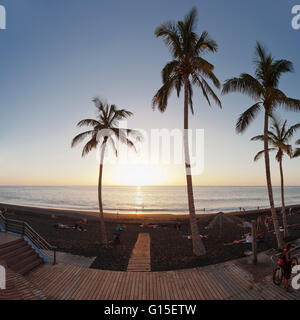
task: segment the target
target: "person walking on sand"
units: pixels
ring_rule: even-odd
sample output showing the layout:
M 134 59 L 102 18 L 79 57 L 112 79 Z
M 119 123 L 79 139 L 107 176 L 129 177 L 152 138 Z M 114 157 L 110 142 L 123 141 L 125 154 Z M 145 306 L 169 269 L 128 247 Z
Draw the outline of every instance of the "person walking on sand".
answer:
M 283 277 L 285 289 L 288 290 L 289 288 L 289 280 L 291 276 L 292 268 L 292 262 L 293 256 L 292 258 L 290 252 L 291 248 L 291 244 L 289 243 L 288 243 L 283 250 L 282 258 L 284 263 L 283 266 Z

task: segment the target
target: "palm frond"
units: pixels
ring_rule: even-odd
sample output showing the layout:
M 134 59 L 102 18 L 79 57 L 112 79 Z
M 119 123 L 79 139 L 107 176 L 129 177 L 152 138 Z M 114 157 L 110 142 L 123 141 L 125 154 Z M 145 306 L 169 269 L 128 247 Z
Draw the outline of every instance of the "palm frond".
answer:
M 195 51 L 198 53 L 203 53 L 206 51 L 215 52 L 218 50 L 218 46 L 216 42 L 216 41 L 211 38 L 210 37 L 207 31 L 204 31 L 197 42 L 195 47 Z
M 222 94 L 227 94 L 233 92 L 239 92 L 249 96 L 249 97 L 254 99 L 256 100 L 260 99 L 264 91 L 263 87 L 258 80 L 251 76 L 252 75 L 247 74 L 243 73 L 245 74 L 241 74 L 239 78 L 234 78 L 226 80 L 223 86 Z
M 263 150 L 259 152 L 258 152 L 254 158 L 254 160 L 255 162 L 259 160 L 262 156 L 263 154 L 264 156 L 265 151 Z M 277 149 L 275 148 L 270 148 L 266 151 L 271 152 L 269 151 L 274 151 Z
M 82 153 L 82 157 L 84 157 L 92 150 L 96 148 L 97 148 L 98 144 L 98 142 L 96 136 L 94 135 L 91 140 L 90 139 L 84 147 Z
M 195 7 L 194 6 L 186 16 L 185 16 L 184 20 L 184 24 L 186 27 L 187 34 L 188 33 L 192 33 L 196 25 L 197 21 L 197 8 Z
M 202 92 L 208 103 L 211 106 L 209 95 L 221 109 L 222 107 L 222 106 L 221 102 L 215 93 L 202 76 L 195 74 L 193 74 L 193 83 L 198 85 L 202 90 Z
M 72 148 L 79 144 L 81 142 L 85 139 L 91 135 L 95 134 L 95 131 L 93 130 L 89 130 L 91 131 L 87 131 L 79 134 L 73 138 L 71 145 Z
M 182 51 L 180 40 L 177 28 L 175 23 L 170 21 L 168 21 L 156 28 L 155 33 L 156 37 L 162 37 L 164 42 L 169 48 L 171 52 L 174 57 L 178 57 L 181 55 Z
M 283 139 L 288 140 L 292 138 L 296 132 L 296 131 L 300 129 L 300 123 L 296 124 L 290 127 L 285 133 L 283 137 Z M 299 141 L 300 143 L 300 140 Z
M 274 108 L 278 107 L 279 106 L 284 108 L 288 111 L 291 111 L 300 112 L 300 100 L 287 97 L 282 91 L 276 88 L 269 88 L 269 92 L 268 94 L 270 95 L 273 107 Z
M 85 120 L 81 120 L 77 125 L 77 127 L 81 127 L 86 126 L 96 127 L 96 126 L 100 125 L 99 121 L 92 119 L 83 119 Z
M 255 136 L 250 139 L 250 141 L 264 141 L 264 135 L 257 135 L 259 136 Z
M 179 62 L 177 60 L 173 60 L 166 64 L 164 68 L 162 70 L 162 77 L 163 83 L 167 82 L 171 77 L 174 77 L 174 73 L 176 72 L 175 68 L 179 66 Z
M 296 148 L 296 149 L 293 155 L 293 158 L 300 157 L 300 148 Z
M 179 99 L 180 95 L 181 89 L 183 85 L 183 79 L 182 75 L 178 75 L 176 76 L 175 85 L 177 96 Z
M 270 145 L 274 146 L 272 147 L 278 147 L 279 149 L 279 146 L 276 136 L 274 137 L 272 132 L 269 131 L 268 134 L 267 138 Z M 250 139 L 250 141 L 259 141 L 264 142 L 264 135 L 259 135 L 257 136 L 256 136 Z
M 163 85 L 157 92 L 152 101 L 153 108 L 154 110 L 156 105 L 160 111 L 163 112 L 166 110 L 168 102 L 168 99 L 170 95 L 172 90 L 174 87 L 176 83 L 177 77 L 174 77 L 170 79 L 170 80 L 163 84 Z
M 119 139 L 121 143 L 125 144 L 128 147 L 134 149 L 135 153 L 137 150 L 135 144 L 132 140 L 128 138 L 128 135 L 126 130 L 117 128 L 113 128 L 112 130 L 114 133 L 117 139 Z
M 281 74 L 292 72 L 294 71 L 293 63 L 287 60 L 278 60 L 274 62 L 272 66 L 271 81 L 270 81 L 274 87 L 277 87 L 279 83 L 280 77 L 283 75 Z
M 219 80 L 218 79 L 215 75 L 213 71 L 214 70 L 214 66 L 204 59 L 199 57 L 195 59 L 195 68 L 196 72 L 200 73 L 201 75 L 210 79 L 216 87 L 217 88 L 219 89 L 221 85 Z
M 259 103 L 257 103 L 255 104 L 243 113 L 241 115 L 238 120 L 236 125 L 236 129 L 237 133 L 243 133 L 249 125 L 255 118 L 258 113 L 261 109 L 261 104 Z
M 205 87 L 196 74 L 193 74 L 193 84 L 197 84 L 202 90 L 202 93 L 209 105 L 210 107 L 211 105 L 211 103 L 206 90 L 205 91 Z
M 267 52 L 265 47 L 258 41 L 256 42 L 255 55 L 255 61 L 258 63 L 265 62 L 267 58 Z

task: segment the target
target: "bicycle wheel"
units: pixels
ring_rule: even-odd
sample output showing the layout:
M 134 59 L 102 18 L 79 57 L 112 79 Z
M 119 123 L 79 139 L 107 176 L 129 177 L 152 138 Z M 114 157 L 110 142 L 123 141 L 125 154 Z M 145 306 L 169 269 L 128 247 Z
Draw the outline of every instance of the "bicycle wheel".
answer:
M 282 268 L 278 266 L 273 272 L 273 283 L 276 285 L 280 285 L 282 283 L 283 277 L 283 272 Z

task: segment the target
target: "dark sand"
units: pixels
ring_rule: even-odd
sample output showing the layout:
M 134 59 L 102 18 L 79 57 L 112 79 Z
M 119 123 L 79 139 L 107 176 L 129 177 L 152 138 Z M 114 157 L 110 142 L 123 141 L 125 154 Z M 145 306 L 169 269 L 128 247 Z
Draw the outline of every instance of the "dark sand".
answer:
M 190 232 L 188 216 L 168 215 L 121 215 L 117 216 L 106 214 L 108 239 L 112 239 L 117 224 L 126 225 L 127 231 L 121 233 L 121 244 L 104 248 L 100 244 L 100 229 L 99 220 L 96 213 L 79 212 L 51 209 L 33 208 L 3 205 L 0 204 L 0 208 L 7 207 L 8 211 L 7 218 L 26 221 L 52 245 L 56 246 L 59 251 L 90 257 L 97 256 L 92 268 L 115 270 L 126 270 L 129 258 L 139 232 L 150 232 L 151 242 L 151 266 L 153 271 L 178 269 L 202 266 L 239 258 L 244 256 L 244 252 L 251 249 L 251 244 L 243 244 L 223 245 L 242 238 L 245 233 L 251 231 L 235 225 L 225 224 L 221 234 L 219 228 L 209 231 L 205 228 L 216 214 L 197 215 L 200 234 L 208 235 L 208 239 L 203 240 L 208 253 L 201 257 L 194 256 L 192 250 L 192 241 L 182 237 Z M 274 234 L 267 231 L 263 225 L 261 232 L 264 236 L 264 242 L 257 244 L 259 252 L 272 248 L 276 248 L 276 239 Z M 288 216 L 288 225 L 299 225 L 299 227 L 290 229 L 289 241 L 300 237 L 300 206 L 294 206 L 294 210 L 298 212 L 296 216 Z M 73 225 L 82 218 L 88 218 L 88 223 L 83 227 L 88 230 L 84 232 L 71 229 L 61 230 L 57 229 L 53 226 L 58 223 L 69 225 Z M 264 215 L 269 214 L 269 210 L 254 210 L 244 213 L 239 212 L 229 213 L 250 221 Z M 140 227 L 140 223 L 154 223 L 159 225 L 158 229 Z M 178 221 L 181 226 L 179 230 L 174 227 Z M 51 218 L 54 213 L 57 218 Z

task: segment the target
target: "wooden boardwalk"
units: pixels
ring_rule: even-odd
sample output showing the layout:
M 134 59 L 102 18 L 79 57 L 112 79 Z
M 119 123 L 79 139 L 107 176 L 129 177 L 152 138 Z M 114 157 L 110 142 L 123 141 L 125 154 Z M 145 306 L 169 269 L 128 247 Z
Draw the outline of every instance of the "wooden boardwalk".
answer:
M 44 294 L 44 293 L 27 280 L 21 275 L 14 272 L 8 269 L 7 268 L 6 275 L 6 290 L 0 290 L 0 300 L 46 300 L 47 297 Z
M 300 300 L 300 290 L 289 293 L 282 288 L 274 285 L 270 276 L 259 282 L 254 282 L 251 274 L 246 271 L 234 262 L 233 261 L 205 267 L 165 272 L 123 272 L 88 269 L 62 264 L 53 265 L 45 265 L 31 272 L 25 278 L 44 293 L 48 299 L 59 300 L 182 300 Z
M 149 233 L 139 233 L 135 246 L 133 250 L 128 264 L 127 271 L 143 272 L 150 271 L 151 271 L 151 267 L 150 246 L 150 237 Z

